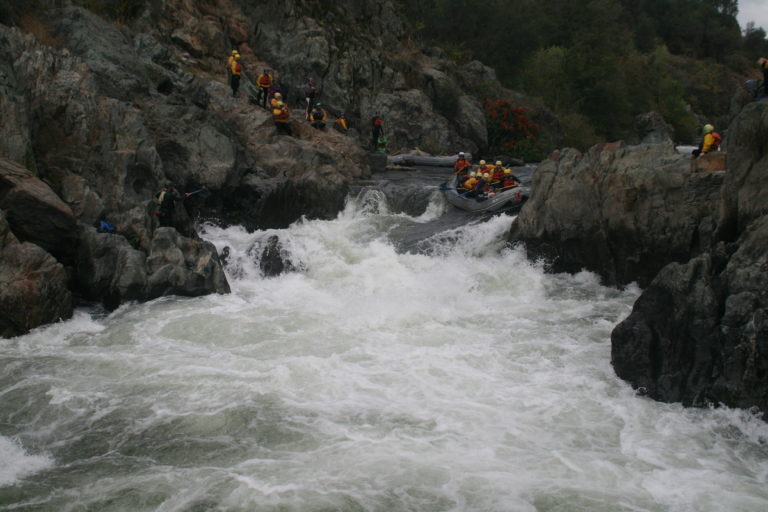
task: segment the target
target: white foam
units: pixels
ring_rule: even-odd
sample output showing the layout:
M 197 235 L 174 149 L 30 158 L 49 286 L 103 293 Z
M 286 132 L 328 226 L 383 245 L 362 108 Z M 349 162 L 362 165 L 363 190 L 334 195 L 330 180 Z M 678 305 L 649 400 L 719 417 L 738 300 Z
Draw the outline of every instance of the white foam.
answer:
M 6 437 L 0 436 L 0 487 L 16 484 L 19 480 L 39 472 L 53 467 L 53 461 L 48 457 L 44 455 L 28 455 L 19 443 Z

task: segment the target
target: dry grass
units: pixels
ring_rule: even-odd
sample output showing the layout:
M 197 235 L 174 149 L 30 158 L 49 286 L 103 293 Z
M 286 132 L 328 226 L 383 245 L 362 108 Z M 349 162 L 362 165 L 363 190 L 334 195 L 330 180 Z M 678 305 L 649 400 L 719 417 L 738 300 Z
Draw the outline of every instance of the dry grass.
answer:
M 48 25 L 43 20 L 36 16 L 31 14 L 24 14 L 19 19 L 18 26 L 23 31 L 32 34 L 37 40 L 41 44 L 58 49 L 62 49 L 63 45 L 60 39 L 55 36 Z

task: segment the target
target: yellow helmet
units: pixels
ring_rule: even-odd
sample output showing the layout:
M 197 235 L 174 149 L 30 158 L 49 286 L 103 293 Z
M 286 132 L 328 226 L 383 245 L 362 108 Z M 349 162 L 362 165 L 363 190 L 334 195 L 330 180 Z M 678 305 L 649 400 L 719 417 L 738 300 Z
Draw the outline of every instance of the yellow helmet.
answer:
M 502 162 L 499 160 L 497 160 L 495 164 L 495 165 L 500 166 L 502 166 Z
M 232 51 L 232 55 L 237 55 L 239 53 L 238 50 L 234 49 Z
M 505 168 L 504 171 L 505 174 L 511 174 L 511 169 L 507 168 Z
M 282 96 L 281 93 L 277 92 L 278 93 L 275 93 L 274 97 L 279 100 L 283 97 Z
M 483 178 L 489 178 L 490 176 L 490 174 L 488 173 L 483 173 Z
M 711 133 L 713 130 L 714 132 L 714 126 L 710 124 L 706 124 L 703 128 L 703 133 L 706 134 Z
M 474 177 L 476 176 L 476 172 L 472 171 L 469 174 L 470 177 Z
M 285 104 L 281 101 L 278 101 L 277 104 L 278 107 L 283 107 L 284 105 Z

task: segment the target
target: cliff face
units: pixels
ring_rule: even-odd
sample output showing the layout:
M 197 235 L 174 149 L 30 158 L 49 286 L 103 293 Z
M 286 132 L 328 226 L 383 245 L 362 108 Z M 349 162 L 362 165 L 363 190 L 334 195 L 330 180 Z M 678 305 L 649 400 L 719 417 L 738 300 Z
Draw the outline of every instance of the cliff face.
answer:
M 513 226 L 511 239 L 525 242 L 530 255 L 547 257 L 554 271 L 573 271 L 584 267 L 600 274 L 607 283 L 621 284 L 636 280 L 644 289 L 629 317 L 612 332 L 612 362 L 617 374 L 641 392 L 661 401 L 679 401 L 687 405 L 717 404 L 768 411 L 768 257 L 765 252 L 768 241 L 768 219 L 765 207 L 768 181 L 768 101 L 748 103 L 729 128 L 725 171 L 709 171 L 723 158 L 723 153 L 692 161 L 690 155 L 677 155 L 669 145 L 657 144 L 626 147 L 621 144 L 594 147 L 584 156 L 570 149 L 553 155 L 551 160 L 541 164 L 534 178 L 533 194 Z
M 638 300 L 631 315 L 615 329 L 612 335 L 612 358 L 617 374 L 653 397 L 665 401 L 680 401 L 687 405 L 719 404 L 768 411 L 768 257 L 764 249 L 768 246 L 768 218 L 765 207 L 768 191 L 768 158 L 766 154 L 768 135 L 768 101 L 749 103 L 734 120 L 729 129 L 728 169 L 722 191 L 715 244 L 690 261 L 665 267 Z

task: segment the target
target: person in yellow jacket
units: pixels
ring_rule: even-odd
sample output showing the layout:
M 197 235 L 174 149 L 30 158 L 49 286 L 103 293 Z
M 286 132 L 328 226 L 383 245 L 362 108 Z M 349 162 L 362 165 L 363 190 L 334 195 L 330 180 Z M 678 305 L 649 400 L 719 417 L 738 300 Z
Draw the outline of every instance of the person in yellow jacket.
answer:
M 234 49 L 233 49 L 227 60 L 227 71 L 229 76 L 231 77 L 232 71 L 233 62 L 235 61 L 235 56 L 239 55 L 239 54 L 238 50 Z
M 257 103 L 261 104 L 263 108 L 267 109 L 267 102 L 270 88 L 273 83 L 273 77 L 270 69 L 265 68 L 262 73 L 258 76 L 257 81 L 257 85 L 259 89 L 257 100 Z
M 473 171 L 469 173 L 469 178 L 464 182 L 463 187 L 465 190 L 470 191 L 470 195 L 474 189 L 474 188 L 478 181 L 477 174 L 477 173 Z
M 282 101 L 282 97 L 281 93 L 278 92 L 274 94 L 274 95 L 269 101 L 271 108 L 274 109 L 280 101 L 281 103 Z
M 703 128 L 703 132 L 704 136 L 698 148 L 694 150 L 692 154 L 696 157 L 711 152 L 718 151 L 722 138 L 718 133 L 714 131 L 714 127 L 710 124 L 706 124 Z
M 309 119 L 312 126 L 317 129 L 321 129 L 321 130 L 325 128 L 325 122 L 327 119 L 327 113 L 322 107 L 322 103 L 316 103 L 312 108 L 309 115 Z
M 271 112 L 278 132 L 284 133 L 288 135 L 292 135 L 290 124 L 290 111 L 283 101 L 278 101 Z
M 237 96 L 237 92 L 239 88 L 240 81 L 242 69 L 240 62 L 240 54 L 235 54 L 230 67 L 231 74 L 231 78 L 230 83 L 233 93 L 233 97 Z

